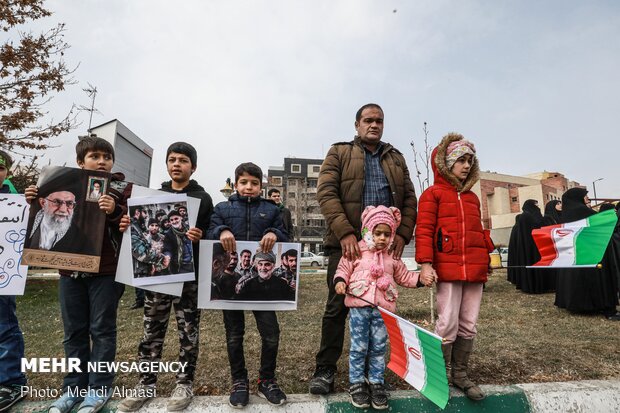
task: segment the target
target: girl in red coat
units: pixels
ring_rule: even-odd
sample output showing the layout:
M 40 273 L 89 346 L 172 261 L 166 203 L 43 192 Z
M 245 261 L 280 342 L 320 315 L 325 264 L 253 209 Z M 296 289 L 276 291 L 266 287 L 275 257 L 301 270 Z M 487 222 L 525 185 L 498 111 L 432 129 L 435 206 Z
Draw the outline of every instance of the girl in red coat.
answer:
M 470 190 L 479 179 L 479 167 L 473 144 L 456 133 L 447 134 L 433 151 L 431 157 L 435 183 L 421 195 L 418 207 L 417 225 L 415 233 L 416 247 L 416 261 L 422 265 L 421 276 L 437 273 L 437 303 L 439 318 L 436 325 L 436 333 L 444 338 L 443 351 L 447 368 L 452 364 L 452 383 L 463 390 L 470 399 L 479 400 L 485 397 L 480 388 L 467 377 L 468 362 L 473 346 L 483 287 L 487 279 L 489 260 L 489 241 L 485 237 L 482 225 L 479 198 Z

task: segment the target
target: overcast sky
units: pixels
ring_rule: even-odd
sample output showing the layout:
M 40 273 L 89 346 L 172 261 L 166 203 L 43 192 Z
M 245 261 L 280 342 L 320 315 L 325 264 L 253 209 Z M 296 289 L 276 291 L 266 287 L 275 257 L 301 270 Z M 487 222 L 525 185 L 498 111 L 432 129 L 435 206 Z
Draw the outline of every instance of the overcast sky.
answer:
M 620 1 L 374 1 L 352 0 L 221 1 L 51 0 L 45 4 L 55 15 L 29 27 L 37 30 L 60 21 L 66 23 L 66 40 L 72 47 L 65 56 L 68 64 L 80 64 L 74 78 L 80 82 L 53 101 L 53 113 L 61 113 L 73 103 L 88 104 L 88 97 L 80 90 L 89 82 L 99 89 L 96 106 L 103 114 L 94 116 L 93 125 L 117 118 L 155 149 L 151 186 L 156 187 L 167 178 L 164 159 L 166 146 L 175 140 L 187 140 L 199 150 L 198 170 L 194 176 L 217 201 L 224 200 L 219 191 L 238 163 L 251 160 L 263 167 L 282 165 L 284 157 L 322 158 L 332 143 L 353 138 L 355 110 L 366 102 L 378 102 L 385 110 L 384 138 L 405 153 L 412 168 L 411 139 L 422 144 L 422 124 L 427 121 L 433 146 L 448 132 L 458 131 L 476 144 L 482 169 L 516 175 L 555 170 L 591 188 L 593 179 L 605 178 L 596 184 L 598 197 L 620 197 L 620 182 L 617 175 L 620 140 L 617 135 L 620 91 Z M 61 147 L 46 154 L 53 162 L 74 165 L 73 148 L 77 135 L 87 129 L 88 115 L 82 114 L 83 127 L 56 140 Z

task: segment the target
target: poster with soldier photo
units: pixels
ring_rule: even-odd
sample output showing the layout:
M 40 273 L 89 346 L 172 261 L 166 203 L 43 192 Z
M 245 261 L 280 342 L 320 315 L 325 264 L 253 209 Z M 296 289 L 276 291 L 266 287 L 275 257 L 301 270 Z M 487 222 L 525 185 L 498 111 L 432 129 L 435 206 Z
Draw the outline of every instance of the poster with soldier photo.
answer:
M 107 188 L 110 176 L 107 172 L 55 166 L 43 167 L 37 185 L 38 189 L 37 198 L 31 203 L 22 263 L 35 266 L 93 273 L 98 273 L 105 226 L 105 212 L 100 209 L 98 202 L 92 202 L 89 197 L 93 180 L 101 182 L 100 190 Z
M 192 243 L 185 233 L 190 229 L 187 198 L 186 194 L 168 194 L 157 196 L 133 198 L 128 199 L 128 207 L 131 220 L 130 230 L 133 270 L 133 285 L 138 286 L 191 281 L 195 280 L 194 259 Z
M 231 253 L 225 251 L 220 241 L 201 241 L 200 255 L 200 273 L 198 297 L 198 307 L 208 309 L 251 310 L 295 310 L 297 306 L 299 279 L 299 267 L 300 243 L 276 243 L 272 251 L 266 252 L 261 251 L 258 242 L 236 241 L 237 251 Z

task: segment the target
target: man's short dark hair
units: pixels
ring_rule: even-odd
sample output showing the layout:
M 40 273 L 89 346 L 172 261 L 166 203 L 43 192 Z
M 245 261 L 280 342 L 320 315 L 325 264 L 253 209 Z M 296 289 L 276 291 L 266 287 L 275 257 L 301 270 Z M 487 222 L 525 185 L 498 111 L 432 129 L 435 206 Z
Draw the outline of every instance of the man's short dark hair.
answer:
M 215 243 L 213 246 L 213 261 L 217 261 L 224 262 L 229 254 L 227 253 L 221 243 Z
M 175 209 L 174 209 L 168 213 L 168 217 L 169 219 L 173 217 L 173 216 L 177 216 L 182 217 L 179 211 Z
M 383 109 L 377 104 L 373 103 L 369 103 L 364 105 L 357 111 L 356 116 L 356 120 L 358 123 L 361 119 L 361 116 L 363 111 L 368 108 L 374 108 L 379 109 L 383 114 Z
M 111 143 L 104 139 L 93 135 L 90 136 L 82 137 L 76 145 L 76 153 L 77 161 L 84 162 L 85 157 L 89 152 L 100 151 L 111 155 L 113 162 L 115 159 L 115 152 L 113 147 Z
M 13 163 L 13 161 L 10 155 L 6 152 L 2 150 L 0 150 L 0 158 L 4 159 L 5 167 L 6 165 L 7 170 L 11 170 L 10 169 Z M 2 184 L 0 181 L 0 185 Z
M 252 252 L 250 250 L 246 249 L 245 249 L 241 251 L 239 255 L 241 256 L 242 255 L 245 253 L 251 254 L 249 255 L 252 256 Z
M 179 153 L 185 155 L 189 158 L 193 168 L 195 168 L 197 164 L 197 152 L 195 148 L 191 144 L 184 142 L 175 142 L 170 145 L 167 150 L 166 157 L 166 163 L 168 157 L 172 152 Z
M 271 188 L 268 192 L 268 197 L 272 197 L 270 196 L 274 193 L 278 193 L 278 194 L 282 193 L 276 188 Z
M 298 255 L 298 251 L 295 249 L 289 249 L 282 255 L 284 255 L 288 257 L 297 257 Z
M 133 213 L 140 211 L 140 212 L 144 212 L 145 210 L 146 209 L 142 206 L 135 206 L 134 209 Z
M 154 218 L 150 218 L 148 222 L 148 226 L 155 224 L 159 226 L 159 221 L 156 219 Z
M 235 183 L 237 183 L 240 176 L 246 173 L 253 177 L 258 178 L 260 182 L 262 188 L 262 180 L 263 176 L 262 169 L 254 163 L 250 162 L 246 162 L 239 165 L 235 170 Z

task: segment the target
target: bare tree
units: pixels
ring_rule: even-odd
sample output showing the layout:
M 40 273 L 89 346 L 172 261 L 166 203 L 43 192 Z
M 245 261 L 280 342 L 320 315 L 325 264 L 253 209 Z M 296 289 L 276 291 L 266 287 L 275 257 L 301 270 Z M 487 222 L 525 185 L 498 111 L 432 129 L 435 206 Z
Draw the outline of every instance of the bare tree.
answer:
M 428 133 L 427 122 L 424 122 L 423 131 L 424 135 L 422 152 L 418 151 L 413 140 L 410 143 L 413 153 L 414 166 L 416 171 L 416 176 L 419 188 L 418 187 L 420 195 L 424 190 L 430 186 L 430 170 L 431 172 L 430 163 L 431 149 L 428 142 Z
M 18 193 L 23 193 L 28 186 L 36 184 L 41 170 L 37 166 L 38 156 L 33 156 L 28 163 L 22 165 L 21 161 L 16 164 L 12 169 L 12 173 L 10 179 L 11 182 L 14 186 Z
M 416 172 L 416 176 L 419 188 L 419 195 L 430 186 L 431 160 L 431 148 L 428 142 L 428 138 L 429 130 L 428 132 L 427 122 L 424 122 L 423 131 L 424 136 L 422 153 L 418 151 L 413 140 L 410 143 L 413 153 L 414 165 Z M 430 297 L 431 323 L 435 323 L 434 300 L 434 289 L 430 287 Z
M 6 33 L 15 33 L 17 40 L 7 39 L 0 47 L 0 148 L 23 155 L 20 150 L 41 151 L 50 147 L 50 139 L 70 130 L 76 126 L 75 108 L 71 107 L 68 113 L 62 120 L 46 119 L 48 114 L 46 108 L 55 94 L 64 90 L 67 85 L 75 83 L 70 75 L 76 70 L 68 68 L 64 60 L 64 55 L 69 46 L 64 40 L 64 23 L 39 34 L 21 31 L 18 27 L 31 21 L 50 16 L 51 12 L 43 7 L 43 0 L 0 0 L 0 30 Z

